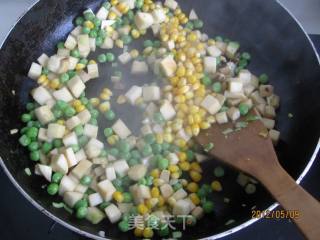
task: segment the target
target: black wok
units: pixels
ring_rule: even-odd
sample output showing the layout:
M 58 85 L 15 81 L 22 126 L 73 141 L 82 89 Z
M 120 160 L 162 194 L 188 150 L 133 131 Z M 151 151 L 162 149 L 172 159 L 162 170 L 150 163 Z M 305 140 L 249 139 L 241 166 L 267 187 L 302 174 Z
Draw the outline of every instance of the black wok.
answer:
M 299 182 L 310 168 L 319 148 L 320 118 L 320 103 L 318 95 L 320 91 L 320 73 L 319 62 L 312 45 L 306 34 L 289 13 L 275 1 L 239 0 L 184 0 L 179 2 L 185 11 L 194 8 L 205 23 L 204 31 L 211 36 L 221 35 L 240 42 L 243 50 L 251 53 L 253 60 L 249 68 L 257 74 L 264 72 L 268 73 L 277 93 L 281 98 L 281 105 L 277 120 L 277 127 L 282 133 L 280 142 L 277 148 L 277 152 L 280 162 L 289 173 Z M 100 5 L 102 1 L 92 0 L 79 1 L 75 0 L 56 0 L 46 1 L 42 0 L 36 3 L 20 20 L 14 27 L 2 46 L 0 54 L 1 63 L 0 68 L 0 148 L 1 164 L 8 176 L 19 191 L 41 211 L 61 224 L 83 235 L 94 238 L 98 238 L 98 232 L 104 229 L 107 238 L 116 239 L 134 238 L 131 233 L 127 234 L 121 233 L 115 225 L 108 224 L 107 219 L 98 225 L 92 225 L 86 221 L 79 221 L 61 209 L 52 208 L 51 202 L 60 200 L 49 197 L 41 187 L 45 182 L 41 178 L 34 176 L 29 177 L 23 172 L 26 167 L 33 169 L 33 164 L 28 158 L 28 154 L 18 143 L 18 135 L 10 135 L 10 129 L 22 127 L 19 117 L 25 110 L 25 103 L 29 101 L 29 93 L 31 88 L 35 86 L 34 82 L 26 77 L 30 64 L 43 52 L 52 55 L 57 42 L 66 38 L 73 26 L 72 22 L 75 17 L 88 7 L 95 9 Z M 235 181 L 238 172 L 228 168 L 227 174 L 223 182 L 225 191 L 215 195 L 215 213 L 202 219 L 195 227 L 187 229 L 184 235 L 184 239 L 215 238 L 221 237 L 241 229 L 255 221 L 251 217 L 251 209 L 254 205 L 259 210 L 275 207 L 274 201 L 261 185 L 253 195 L 246 195 L 243 190 Z M 220 163 L 211 160 L 209 169 Z M 231 199 L 229 205 L 223 202 L 224 196 Z M 235 219 L 231 225 L 224 225 L 229 219 Z M 288 118 L 288 113 L 292 113 L 294 118 Z M 213 172 L 208 170 L 206 173 L 209 177 Z M 93 86 L 91 92 L 100 87 Z M 101 78 L 106 79 L 106 72 Z

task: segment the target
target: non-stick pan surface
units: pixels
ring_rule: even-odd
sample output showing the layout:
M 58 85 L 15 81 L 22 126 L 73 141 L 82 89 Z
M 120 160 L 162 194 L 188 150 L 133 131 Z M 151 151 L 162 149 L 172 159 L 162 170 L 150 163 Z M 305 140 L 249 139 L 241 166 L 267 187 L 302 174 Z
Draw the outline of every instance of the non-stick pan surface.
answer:
M 188 11 L 193 7 L 205 23 L 204 30 L 211 36 L 221 35 L 240 42 L 243 50 L 250 52 L 253 60 L 249 68 L 256 74 L 265 72 L 269 74 L 271 83 L 275 86 L 276 93 L 281 96 L 281 105 L 277 120 L 277 128 L 281 130 L 281 140 L 277 150 L 278 156 L 283 166 L 293 177 L 297 179 L 314 158 L 314 153 L 318 142 L 320 130 L 320 103 L 319 99 L 320 85 L 320 74 L 318 60 L 312 47 L 305 34 L 292 17 L 276 1 L 241 0 L 184 0 L 179 2 L 183 9 Z M 53 208 L 51 202 L 60 200 L 48 196 L 41 186 L 45 183 L 42 178 L 34 176 L 28 177 L 24 172 L 24 168 L 29 167 L 33 170 L 33 164 L 28 158 L 28 154 L 18 143 L 18 135 L 10 135 L 9 130 L 22 127 L 19 117 L 25 110 L 25 103 L 30 100 L 29 93 L 31 88 L 35 86 L 34 82 L 26 77 L 31 62 L 38 58 L 42 52 L 53 54 L 57 42 L 64 39 L 73 27 L 72 21 L 79 14 L 88 7 L 95 9 L 100 5 L 102 1 L 92 0 L 54 0 L 44 1 L 39 2 L 26 13 L 13 29 L 3 45 L 0 54 L 0 154 L 5 171 L 20 191 L 43 212 L 66 226 L 84 235 L 94 237 L 101 230 L 106 231 L 106 237 L 113 239 L 123 239 L 134 238 L 131 233 L 127 234 L 121 233 L 115 225 L 109 224 L 107 219 L 98 225 L 92 225 L 86 221 L 79 221 L 62 210 Z M 202 219 L 195 227 L 187 229 L 184 235 L 184 239 L 194 239 L 210 237 L 224 236 L 251 223 L 251 209 L 254 205 L 260 211 L 267 208 L 275 202 L 262 186 L 259 186 L 256 193 L 252 195 L 245 194 L 243 189 L 236 182 L 237 172 L 231 169 L 227 169 L 227 174 L 222 182 L 224 187 L 223 192 L 215 195 L 215 213 Z M 105 69 L 99 80 L 88 89 L 92 93 L 103 86 L 97 82 L 108 81 L 109 72 Z M 212 178 L 212 168 L 219 163 L 213 160 L 205 168 L 206 179 Z M 229 225 L 224 225 L 230 218 L 235 222 Z M 230 203 L 224 203 L 223 197 L 230 198 Z M 134 118 L 138 113 L 131 110 L 130 115 Z M 288 118 L 289 113 L 293 114 L 293 118 Z

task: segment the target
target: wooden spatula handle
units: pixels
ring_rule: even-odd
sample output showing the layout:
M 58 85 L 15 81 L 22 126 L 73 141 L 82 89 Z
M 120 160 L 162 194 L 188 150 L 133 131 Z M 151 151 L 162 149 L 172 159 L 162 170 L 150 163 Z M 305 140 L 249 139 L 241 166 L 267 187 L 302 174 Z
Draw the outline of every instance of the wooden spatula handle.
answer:
M 293 219 L 304 235 L 307 239 L 312 240 L 316 240 L 320 239 L 320 203 L 308 193 L 292 179 L 290 175 L 284 170 L 278 162 L 275 162 L 270 168 L 266 170 L 265 174 L 256 177 L 261 181 L 280 204 L 284 209 L 289 210 L 296 210 L 299 215 L 297 218 Z M 270 175 L 268 171 L 272 171 Z

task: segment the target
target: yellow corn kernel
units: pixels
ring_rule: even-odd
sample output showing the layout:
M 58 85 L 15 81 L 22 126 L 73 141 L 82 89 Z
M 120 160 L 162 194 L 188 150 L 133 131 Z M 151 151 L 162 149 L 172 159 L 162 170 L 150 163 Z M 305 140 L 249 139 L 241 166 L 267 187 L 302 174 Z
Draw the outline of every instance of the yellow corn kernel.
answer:
M 213 116 L 209 116 L 207 119 L 207 121 L 211 124 L 215 123 L 216 121 L 215 117 Z
M 200 123 L 200 128 L 204 130 L 210 128 L 211 124 L 209 122 L 205 121 L 204 121 Z
M 138 225 L 134 230 L 134 234 L 136 237 L 141 238 L 143 235 L 143 228 L 142 228 Z
M 47 76 L 46 75 L 42 75 L 38 78 L 37 82 L 38 84 L 42 84 L 47 80 L 48 80 Z
M 220 182 L 215 180 L 215 182 L 214 180 L 211 184 L 211 187 L 213 191 L 219 191 L 217 192 L 222 191 L 222 186 Z
M 119 95 L 116 102 L 119 104 L 123 104 L 127 102 L 127 98 L 123 95 Z
M 76 71 L 79 71 L 85 68 L 87 66 L 83 65 L 85 64 L 80 63 L 76 64 L 76 68 L 75 66 Z
M 154 179 L 159 178 L 160 174 L 160 173 L 159 169 L 153 169 L 150 174 Z
M 106 93 L 102 92 L 99 97 L 103 100 L 109 100 L 110 99 L 110 95 Z
M 169 40 L 169 35 L 167 34 L 162 35 L 160 36 L 161 40 L 161 41 L 166 42 Z
M 179 171 L 179 167 L 176 165 L 170 165 L 168 168 L 168 170 L 172 173 L 178 172 Z
M 198 39 L 198 37 L 196 33 L 195 32 L 191 32 L 188 36 L 187 40 L 193 42 L 197 41 Z
M 194 93 L 190 91 L 189 91 L 185 93 L 185 98 L 188 100 L 192 99 L 194 97 Z
M 116 135 L 111 135 L 113 136 L 109 136 L 107 139 L 107 142 L 111 145 L 115 145 L 119 139 L 120 138 Z
M 190 169 L 190 163 L 186 161 L 182 161 L 184 162 L 180 162 L 179 165 L 180 169 L 184 171 L 189 171 Z
M 94 24 L 90 21 L 89 20 L 84 22 L 84 26 L 90 29 L 93 29 L 94 28 Z
M 201 174 L 199 172 L 192 170 L 189 172 L 191 179 L 195 182 L 199 182 L 202 178 Z
M 187 126 L 186 128 L 185 126 L 185 131 L 188 135 L 192 136 L 193 133 L 192 132 L 191 126 Z
M 86 109 L 86 107 L 85 106 L 81 104 L 81 105 L 75 107 L 77 113 L 79 113 Z
M 178 15 L 182 13 L 180 12 L 182 12 L 180 8 L 176 8 L 174 11 L 174 15 Z
M 197 162 L 192 162 L 190 166 L 191 166 L 191 170 L 197 171 L 198 172 L 202 172 L 202 169 L 199 163 Z
M 90 64 L 96 64 L 96 61 L 95 60 L 91 60 L 87 63 Z
M 108 15 L 108 19 L 111 20 L 115 20 L 117 18 L 117 14 L 113 11 L 110 11 Z
M 172 143 L 173 139 L 173 135 L 169 133 L 164 133 L 163 136 L 164 141 L 168 143 Z
M 113 193 L 113 199 L 118 202 L 120 203 L 123 202 L 124 196 L 123 198 L 123 194 L 119 191 L 117 191 Z
M 200 114 L 199 113 L 195 113 L 193 116 L 194 120 L 194 122 L 198 124 L 199 123 L 202 121 L 202 118 Z
M 57 124 L 62 125 L 66 124 L 65 123 L 65 121 L 60 119 L 61 120 L 57 120 Z
M 193 182 L 192 182 L 187 185 L 187 189 L 189 192 L 196 193 L 198 191 L 199 187 L 197 183 Z
M 162 144 L 164 140 L 163 134 L 161 133 L 157 133 L 156 136 L 156 141 L 158 144 Z
M 158 178 L 154 179 L 153 180 L 153 185 L 157 187 L 161 185 L 163 182 L 163 180 Z
M 160 207 L 164 206 L 165 203 L 165 199 L 161 196 L 159 196 L 158 199 L 158 206 Z
M 199 112 L 199 114 L 203 119 L 206 115 L 206 110 L 202 108 L 200 108 L 198 114 Z
M 137 209 L 140 214 L 143 215 L 147 213 L 148 213 L 149 209 L 145 206 L 147 205 L 141 203 L 141 204 L 138 205 Z
M 122 40 L 121 39 L 118 39 L 115 41 L 115 45 L 119 48 L 123 48 L 124 46 L 124 44 Z
M 103 88 L 102 92 L 107 94 L 111 96 L 113 95 L 111 90 L 108 88 Z
M 58 89 L 60 84 L 59 79 L 56 78 L 56 79 L 51 80 L 49 84 L 49 87 L 52 89 Z
M 131 35 L 134 39 L 138 39 L 140 36 L 140 32 L 136 29 L 132 29 L 131 31 Z
M 196 76 L 192 75 L 190 76 L 188 76 L 187 79 L 188 83 L 193 84 L 197 82 L 197 80 Z
M 111 0 L 110 2 L 112 6 L 114 6 L 118 4 L 118 0 Z
M 75 107 L 82 105 L 82 102 L 79 100 L 77 99 L 72 102 L 72 106 Z
M 192 89 L 195 90 L 199 89 L 199 88 L 201 84 L 199 82 L 195 82 L 192 86 Z
M 193 135 L 194 136 L 198 136 L 200 132 L 200 128 L 198 124 L 194 123 L 194 125 L 193 123 L 191 127 Z
M 148 12 L 150 8 L 149 7 L 149 6 L 145 4 L 146 5 L 143 5 L 142 9 L 144 12 Z
M 159 188 L 155 187 L 154 186 L 151 190 L 151 195 L 153 198 L 157 198 L 161 195 L 160 194 Z
M 192 125 L 193 123 L 194 125 L 194 119 L 193 115 L 188 115 L 188 124 Z
M 178 152 L 178 154 L 177 154 L 180 161 L 183 162 L 187 160 L 187 154 L 184 152 Z
M 151 239 L 153 237 L 154 233 L 151 227 L 146 227 L 143 231 L 143 237 L 147 239 Z
M 203 70 L 203 65 L 200 63 L 196 65 L 195 68 L 196 72 L 201 73 L 202 73 L 204 69 Z
M 110 108 L 110 102 L 106 101 L 104 102 L 99 105 L 99 109 L 101 112 L 105 112 L 109 110 Z
M 139 55 L 139 51 L 136 49 L 132 49 L 130 52 L 131 57 L 134 59 L 138 57 Z
M 188 17 L 185 16 L 184 18 L 180 20 L 181 25 L 182 24 L 186 24 L 189 20 Z
M 179 95 L 175 97 L 174 100 L 176 103 L 183 103 L 187 100 L 186 99 L 184 95 Z
M 116 7 L 118 11 L 122 13 L 122 14 L 126 14 L 129 10 L 129 8 L 126 3 L 122 2 L 121 2 L 119 3 L 118 3 Z
M 200 204 L 200 200 L 196 193 L 191 193 L 189 196 L 190 199 L 194 205 L 199 205 Z
M 179 66 L 176 71 L 176 75 L 179 77 L 181 77 L 185 76 L 186 70 L 184 66 Z
M 208 41 L 208 45 L 210 45 L 211 46 L 216 44 L 215 40 L 213 39 L 209 39 Z
M 177 113 L 177 117 L 179 118 L 183 118 L 182 119 L 185 117 L 185 113 L 182 111 L 178 111 Z
M 174 179 L 179 179 L 181 175 L 180 172 L 173 172 L 175 173 L 171 173 L 171 178 Z
M 93 106 L 98 106 L 100 102 L 101 101 L 97 98 L 92 98 L 91 97 L 90 102 Z
M 140 29 L 139 31 L 141 35 L 145 35 L 147 31 L 145 30 L 147 29 Z

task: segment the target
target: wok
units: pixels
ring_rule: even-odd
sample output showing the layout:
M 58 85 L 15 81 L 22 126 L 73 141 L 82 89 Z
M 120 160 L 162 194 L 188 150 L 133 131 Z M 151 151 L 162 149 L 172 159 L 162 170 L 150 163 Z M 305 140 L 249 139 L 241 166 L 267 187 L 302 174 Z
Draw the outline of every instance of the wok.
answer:
M 269 75 L 271 83 L 275 86 L 276 93 L 281 96 L 281 105 L 277 118 L 277 127 L 281 132 L 281 140 L 276 150 L 282 165 L 299 183 L 307 172 L 315 159 L 319 147 L 320 119 L 320 103 L 319 99 L 320 83 L 319 78 L 320 74 L 319 61 L 311 41 L 293 17 L 277 1 L 237 0 L 185 0 L 180 2 L 183 10 L 188 11 L 193 7 L 205 23 L 204 30 L 210 36 L 220 35 L 239 41 L 243 50 L 251 53 L 253 59 L 249 69 L 258 74 L 265 72 Z M 51 202 L 60 200 L 49 196 L 40 186 L 45 183 L 43 179 L 33 175 L 29 177 L 23 172 L 26 167 L 33 169 L 33 163 L 29 160 L 27 151 L 18 144 L 18 134 L 10 135 L 10 129 L 22 127 L 19 117 L 25 110 L 25 104 L 30 100 L 29 93 L 36 83 L 26 77 L 30 64 L 44 52 L 52 55 L 59 40 L 64 40 L 73 27 L 72 21 L 84 10 L 89 7 L 95 10 L 102 2 L 97 0 L 55 0 L 47 1 L 41 0 L 36 3 L 16 24 L 2 45 L 0 56 L 1 61 L 0 68 L 0 147 L 1 165 L 12 182 L 23 195 L 36 207 L 45 214 L 66 227 L 84 236 L 99 239 L 98 231 L 102 230 L 106 232 L 106 237 L 113 239 L 134 239 L 133 233 L 121 233 L 116 226 L 111 224 L 106 220 L 95 226 L 86 221 L 79 221 L 61 209 L 52 208 Z M 252 224 L 257 219 L 251 219 L 251 209 L 254 205 L 258 210 L 273 209 L 276 205 L 272 197 L 259 185 L 255 194 L 248 196 L 236 182 L 237 171 L 228 168 L 223 182 L 224 192 L 215 194 L 215 214 L 204 217 L 195 227 L 189 228 L 184 232 L 184 239 L 217 238 L 225 236 Z M 221 164 L 213 160 L 206 166 L 205 177 L 210 178 L 213 166 Z M 101 88 L 97 80 L 89 90 L 89 94 Z M 108 79 L 108 71 L 104 70 L 99 79 Z M 224 196 L 231 199 L 229 204 L 223 203 Z M 131 110 L 130 117 L 134 118 L 138 113 Z M 230 225 L 224 224 L 231 219 L 235 220 Z M 288 118 L 288 113 L 292 113 L 294 118 Z

